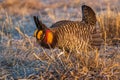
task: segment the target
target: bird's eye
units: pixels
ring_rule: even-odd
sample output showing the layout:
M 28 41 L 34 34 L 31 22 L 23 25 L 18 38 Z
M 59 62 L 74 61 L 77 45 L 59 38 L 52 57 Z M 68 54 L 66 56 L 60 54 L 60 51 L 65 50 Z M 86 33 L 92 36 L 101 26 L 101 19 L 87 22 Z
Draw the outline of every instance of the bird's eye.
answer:
M 37 31 L 36 36 L 37 39 L 40 40 L 42 39 L 43 35 L 43 31 L 41 30 L 39 31 Z

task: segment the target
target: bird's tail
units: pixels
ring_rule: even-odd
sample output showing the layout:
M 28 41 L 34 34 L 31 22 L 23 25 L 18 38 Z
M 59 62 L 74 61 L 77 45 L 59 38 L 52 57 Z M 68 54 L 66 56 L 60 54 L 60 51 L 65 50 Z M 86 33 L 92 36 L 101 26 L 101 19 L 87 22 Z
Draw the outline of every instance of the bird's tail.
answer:
M 92 34 L 92 38 L 90 42 L 91 46 L 95 47 L 96 48 L 100 48 L 100 46 L 104 44 L 104 40 L 102 36 L 102 31 L 101 33 L 100 29 L 95 29 Z
M 96 20 L 97 22 L 95 11 L 94 13 L 93 9 L 86 5 L 82 5 L 82 22 L 83 22 L 87 23 L 85 24 L 96 25 Z

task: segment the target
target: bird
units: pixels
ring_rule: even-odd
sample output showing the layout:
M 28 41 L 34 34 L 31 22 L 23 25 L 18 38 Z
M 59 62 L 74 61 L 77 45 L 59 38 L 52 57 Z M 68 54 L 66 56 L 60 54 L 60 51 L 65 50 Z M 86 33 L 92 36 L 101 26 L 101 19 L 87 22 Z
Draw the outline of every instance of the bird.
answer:
M 97 22 L 96 15 L 92 8 L 86 5 L 82 5 L 82 20 L 80 21 L 63 20 L 57 22 L 53 24 L 49 27 L 48 27 L 40 20 L 39 20 L 38 16 L 33 16 L 34 21 L 37 29 L 34 32 L 34 37 L 36 37 L 36 41 L 43 47 L 49 49 L 53 49 L 57 47 L 61 49 L 64 49 L 66 51 L 84 51 L 86 49 L 92 49 L 93 47 L 97 49 L 99 45 L 100 47 L 103 42 L 103 38 L 102 40 L 101 36 L 99 32 L 97 32 L 96 23 Z

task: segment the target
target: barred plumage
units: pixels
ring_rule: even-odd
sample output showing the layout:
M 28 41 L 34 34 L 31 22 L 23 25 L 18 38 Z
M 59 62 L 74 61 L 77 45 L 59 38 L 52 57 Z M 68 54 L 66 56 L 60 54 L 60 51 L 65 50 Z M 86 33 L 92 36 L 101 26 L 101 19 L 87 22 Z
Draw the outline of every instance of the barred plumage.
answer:
M 35 33 L 37 40 L 41 45 L 42 46 L 48 48 L 53 48 L 57 47 L 61 48 L 65 48 L 65 50 L 73 50 L 71 51 L 77 50 L 81 51 L 82 50 L 87 49 L 94 46 L 100 46 L 103 41 L 100 37 L 100 36 L 99 32 L 97 36 L 95 35 L 96 29 L 96 16 L 94 12 L 89 6 L 83 5 L 82 8 L 82 21 L 73 21 L 65 20 L 57 22 L 54 24 L 49 28 L 47 28 L 41 21 L 40 22 L 36 16 L 34 16 L 34 18 L 35 22 L 38 29 L 37 28 L 37 33 Z M 40 35 L 37 34 L 41 31 L 44 32 Z M 37 36 L 40 36 L 41 37 L 39 40 Z M 51 33 L 51 34 L 48 33 L 52 32 Z M 95 45 L 94 43 L 95 41 Z

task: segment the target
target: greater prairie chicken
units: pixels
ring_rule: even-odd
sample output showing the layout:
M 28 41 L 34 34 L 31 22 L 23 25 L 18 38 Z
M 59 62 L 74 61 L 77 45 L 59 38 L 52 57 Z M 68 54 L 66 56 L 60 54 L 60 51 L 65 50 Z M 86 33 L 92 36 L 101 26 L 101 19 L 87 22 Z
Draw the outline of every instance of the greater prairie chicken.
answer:
M 38 19 L 38 17 L 34 16 L 34 20 L 37 28 L 34 33 L 34 35 L 36 38 L 38 43 L 42 46 L 46 48 L 53 48 L 57 47 L 60 48 L 64 48 L 66 50 L 80 50 L 78 51 L 82 50 L 87 49 L 94 46 L 100 46 L 103 40 L 100 38 L 100 34 L 98 33 L 96 33 L 96 16 L 94 12 L 89 6 L 83 5 L 82 6 L 82 21 L 76 21 L 64 20 L 57 22 L 50 27 L 49 28 Z

